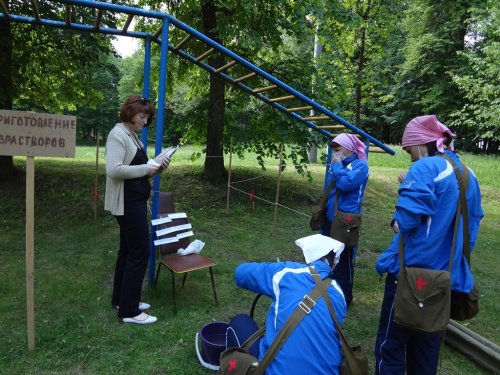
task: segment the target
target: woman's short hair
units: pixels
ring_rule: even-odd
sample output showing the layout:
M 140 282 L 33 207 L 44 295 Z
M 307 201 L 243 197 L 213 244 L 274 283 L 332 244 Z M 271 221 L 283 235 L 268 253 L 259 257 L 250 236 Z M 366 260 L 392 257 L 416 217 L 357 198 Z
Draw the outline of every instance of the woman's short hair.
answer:
M 138 95 L 131 95 L 126 99 L 121 108 L 120 113 L 120 120 L 125 123 L 131 121 L 134 116 L 138 113 L 144 113 L 148 115 L 147 125 L 150 125 L 152 121 L 155 114 L 155 109 L 149 101 L 150 100 Z

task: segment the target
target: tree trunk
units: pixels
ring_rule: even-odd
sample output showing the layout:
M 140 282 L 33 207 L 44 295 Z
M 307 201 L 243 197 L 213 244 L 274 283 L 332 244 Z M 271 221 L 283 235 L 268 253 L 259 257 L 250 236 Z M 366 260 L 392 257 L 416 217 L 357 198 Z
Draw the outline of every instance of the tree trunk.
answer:
M 206 156 L 203 175 L 207 180 L 212 181 L 225 179 L 227 175 L 224 167 L 223 146 L 224 125 L 225 103 L 225 84 L 224 80 L 214 74 L 210 74 L 210 83 L 208 113 Z M 213 0 L 201 0 L 201 4 L 203 28 L 204 34 L 219 43 L 219 34 L 217 30 L 217 22 L 216 7 Z M 223 66 L 225 57 L 221 54 L 217 54 L 209 59 L 209 63 L 212 67 L 217 68 Z
M 11 26 L 8 18 L 2 17 L 4 18 L 0 18 L 0 97 L 0 109 L 12 109 L 12 93 L 13 87 L 11 70 L 12 66 L 12 45 Z M 13 156 L 0 155 L 0 181 L 6 180 L 14 176 L 17 171 L 14 167 L 13 162 Z M 9 9 L 9 2 L 8 0 L 3 2 Z
M 368 0 L 367 4 L 366 2 L 364 13 L 360 14 L 362 20 L 362 24 L 360 32 L 360 42 L 358 56 L 358 61 L 356 75 L 357 76 L 355 88 L 355 125 L 359 128 L 361 128 L 361 122 L 362 91 L 362 85 L 364 81 L 363 76 L 365 65 L 366 37 L 368 23 L 372 16 L 370 12 L 372 9 L 372 1 Z
M 355 124 L 359 129 L 361 126 L 361 113 L 362 91 L 362 84 L 363 80 L 362 78 L 364 66 L 364 58 L 366 38 L 366 28 L 363 26 L 361 29 L 360 42 L 360 46 L 359 53 L 357 71 L 357 81 L 355 87 Z

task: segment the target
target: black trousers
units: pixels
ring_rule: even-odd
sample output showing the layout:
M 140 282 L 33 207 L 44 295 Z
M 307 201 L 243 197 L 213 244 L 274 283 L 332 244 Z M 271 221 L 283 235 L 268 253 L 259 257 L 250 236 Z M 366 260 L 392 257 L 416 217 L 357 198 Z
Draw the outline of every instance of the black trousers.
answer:
M 332 273 L 333 279 L 335 279 L 340 286 L 344 294 L 347 306 L 348 308 L 353 299 L 354 270 L 357 252 L 357 246 L 355 247 L 346 247 L 341 255 L 338 263 Z M 326 236 L 330 236 L 331 224 L 330 220 L 325 220 L 320 233 Z
M 134 317 L 142 313 L 138 307 L 141 297 L 143 282 L 148 263 L 149 253 L 149 228 L 147 218 L 147 202 L 146 202 L 131 207 L 126 205 L 123 216 L 115 216 L 120 226 L 120 244 L 115 269 L 113 290 L 112 297 L 112 306 L 119 306 L 118 315 L 119 318 Z
M 348 308 L 353 299 L 353 293 L 354 271 L 356 257 L 357 251 L 357 247 L 346 247 L 342 253 L 340 257 L 339 262 L 334 269 L 332 273 L 333 280 L 334 278 L 342 289 Z

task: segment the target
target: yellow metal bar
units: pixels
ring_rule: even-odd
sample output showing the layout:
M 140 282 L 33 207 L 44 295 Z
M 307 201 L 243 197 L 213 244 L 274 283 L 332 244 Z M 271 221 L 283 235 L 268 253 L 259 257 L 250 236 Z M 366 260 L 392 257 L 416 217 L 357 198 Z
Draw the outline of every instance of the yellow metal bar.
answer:
M 36 0 L 31 0 L 32 5 L 35 18 L 38 21 L 40 21 L 40 16 L 38 6 L 38 4 Z
M 157 39 L 160 35 L 162 32 L 162 26 L 160 26 L 160 27 L 153 36 L 152 39 Z
M 299 111 L 308 110 L 312 109 L 312 106 L 301 106 L 303 107 L 299 107 L 289 108 L 285 111 L 290 112 L 294 112 Z
M 256 89 L 252 90 L 253 93 L 258 93 L 266 91 L 271 90 L 277 87 L 277 85 L 272 85 L 264 87 L 263 87 Z
M 134 15 L 132 14 L 130 14 L 127 19 L 123 28 L 122 31 L 125 32 L 129 29 L 128 28 L 130 25 L 134 17 Z
M 257 74 L 254 72 L 251 73 L 245 76 L 243 76 L 237 79 L 235 79 L 233 83 L 238 83 L 245 80 L 255 76 Z
M 237 64 L 237 62 L 233 60 L 234 61 L 232 61 L 225 65 L 215 70 L 216 73 L 218 73 L 225 70 L 230 68 Z
M 195 61 L 199 62 L 200 61 L 204 59 L 206 57 L 214 53 L 215 51 L 215 49 L 213 48 L 211 48 L 196 58 Z
M 380 148 L 374 148 L 370 147 L 368 151 L 370 153 L 385 153 L 387 152 Z
M 358 138 L 362 138 L 362 136 L 358 134 L 353 134 L 347 133 L 348 134 L 352 135 Z M 333 138 L 339 135 L 340 135 L 340 133 L 338 134 L 331 134 L 330 136 Z M 345 134 L 346 134 L 346 133 L 342 133 Z
M 99 29 L 102 18 L 104 11 L 103 9 L 99 9 L 97 14 L 95 26 L 94 28 L 97 29 L 95 30 Z
M 331 118 L 328 116 L 312 116 L 310 117 L 304 117 L 303 116 L 302 121 L 317 121 L 324 120 L 328 120 Z
M 288 95 L 290 96 L 285 96 L 271 99 L 268 101 L 273 102 L 277 102 L 291 100 L 295 98 L 295 96 L 293 95 Z
M 321 126 L 317 126 L 318 129 L 344 129 L 346 128 L 342 125 L 323 125 Z
M 190 35 L 189 33 L 185 38 L 181 40 L 181 41 L 175 48 L 175 50 L 178 50 L 186 44 L 192 37 L 191 33 Z M 159 31 L 161 32 L 161 28 Z
M 8 17 L 10 17 L 10 15 L 6 6 L 4 2 L 4 0 L 0 0 L 0 6 L 1 8 L 3 13 Z
M 71 13 L 72 13 L 71 9 L 71 5 L 67 4 L 65 5 L 66 15 L 66 24 L 69 25 L 71 24 Z

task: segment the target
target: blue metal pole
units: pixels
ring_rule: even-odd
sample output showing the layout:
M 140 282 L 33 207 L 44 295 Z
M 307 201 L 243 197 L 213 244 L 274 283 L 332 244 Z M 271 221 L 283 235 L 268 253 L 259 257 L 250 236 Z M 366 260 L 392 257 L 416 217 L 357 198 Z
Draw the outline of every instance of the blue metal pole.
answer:
M 150 53 L 151 49 L 151 38 L 145 39 L 145 43 L 144 47 L 145 49 L 143 73 L 144 78 L 143 91 L 143 97 L 149 100 L 150 96 L 150 79 L 151 63 L 150 65 L 151 55 Z M 142 142 L 144 145 L 147 153 L 148 128 L 146 126 L 142 131 Z
M 160 57 L 159 82 L 158 87 L 158 99 L 157 122 L 155 148 L 155 155 L 157 155 L 161 152 L 162 146 L 166 99 L 166 89 L 168 54 L 169 21 L 166 16 L 163 20 L 162 29 L 162 39 Z M 152 229 L 151 231 L 150 252 L 148 278 L 149 285 L 154 284 L 156 257 L 154 242 L 155 235 Z M 160 176 L 155 176 L 153 180 L 152 218 L 156 218 L 158 211 L 158 206 L 160 183 Z
M 252 64 L 235 53 L 170 15 L 165 13 L 127 6 L 96 1 L 82 0 L 58 0 L 59 3 L 77 5 L 92 8 L 118 12 L 145 17 L 161 19 L 169 22 L 195 37 L 244 66 L 311 106 L 318 112 L 322 113 L 330 117 L 347 128 L 356 132 L 390 154 L 396 154 L 393 150 L 373 137 L 344 119 L 314 101 L 263 70 Z M 43 19 L 37 20 L 35 18 L 20 16 L 8 15 L 13 21 L 29 23 L 36 23 L 49 26 L 74 29 L 82 31 L 99 32 L 103 34 L 122 35 L 132 36 L 145 39 L 152 36 L 147 33 L 139 33 L 93 26 L 75 23 L 68 23 L 61 21 L 47 20 Z M 322 129 L 318 129 L 317 125 L 310 121 L 302 121 L 300 115 L 295 113 L 289 115 L 304 123 L 311 128 L 320 131 L 323 135 L 331 136 L 330 133 Z M 286 108 L 276 103 L 271 104 L 265 96 L 259 94 L 255 96 L 273 106 L 286 114 Z M 228 76 L 220 73 L 218 73 L 230 82 L 235 80 Z M 244 85 L 238 84 L 238 86 L 251 94 L 251 88 L 246 90 Z M 206 64 L 197 64 L 209 71 Z M 161 43 L 160 39 L 155 37 L 154 42 Z M 181 55 L 189 60 L 190 55 L 186 54 Z M 168 47 L 177 54 L 173 46 Z M 162 30 L 162 40 L 165 34 L 169 35 Z M 0 17 L 5 17 L 7 16 L 0 12 Z
M 396 153 L 391 149 L 373 137 L 352 124 L 314 101 L 276 78 L 268 73 L 247 61 L 230 50 L 214 41 L 198 31 L 190 27 L 172 16 L 167 14 L 166 16 L 172 24 L 193 35 L 208 45 L 216 49 L 237 62 L 263 77 L 270 82 L 282 88 L 286 91 L 308 104 L 318 111 L 332 118 L 339 123 L 352 130 L 369 140 L 385 151 L 393 155 Z

